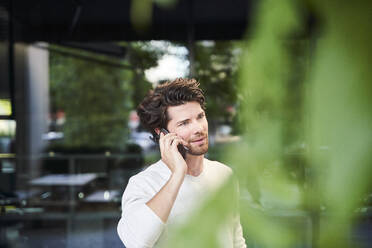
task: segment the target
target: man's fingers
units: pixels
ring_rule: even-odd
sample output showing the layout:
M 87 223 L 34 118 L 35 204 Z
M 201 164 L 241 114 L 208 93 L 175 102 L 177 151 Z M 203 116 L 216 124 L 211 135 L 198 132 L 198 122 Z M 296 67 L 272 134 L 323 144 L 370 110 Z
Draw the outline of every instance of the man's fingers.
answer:
M 159 136 L 159 143 L 160 151 L 162 152 L 164 149 L 164 137 L 165 135 L 161 132 Z
M 177 137 L 174 138 L 172 146 L 179 146 L 177 145 L 181 144 L 185 146 L 187 146 L 187 142 L 182 139 L 182 138 L 177 136 Z
M 187 147 L 189 145 L 188 142 L 187 143 L 184 139 L 180 139 L 182 140 L 182 144 Z
M 165 135 L 162 133 L 161 132 L 160 141 L 160 147 L 164 149 L 169 148 L 172 144 L 175 137 L 177 137 L 177 135 L 173 133 L 170 133 Z
M 177 139 L 177 144 L 175 145 L 183 144 L 181 145 L 188 146 L 188 143 L 182 138 L 178 136 Z
M 183 139 L 175 133 L 169 133 L 167 134 L 161 133 L 159 143 L 162 155 L 165 151 L 166 154 L 166 152 L 171 150 L 178 151 L 177 148 L 178 150 L 177 146 L 180 144 L 186 147 L 188 147 L 188 143 Z
M 187 145 L 187 142 L 186 142 L 180 137 L 175 134 L 174 134 L 171 133 L 164 136 L 164 148 L 166 149 L 170 149 L 174 147 L 180 145 L 178 144 Z
M 170 145 L 172 145 L 173 144 L 175 139 L 177 138 L 177 134 L 170 134 L 169 138 L 170 140 Z

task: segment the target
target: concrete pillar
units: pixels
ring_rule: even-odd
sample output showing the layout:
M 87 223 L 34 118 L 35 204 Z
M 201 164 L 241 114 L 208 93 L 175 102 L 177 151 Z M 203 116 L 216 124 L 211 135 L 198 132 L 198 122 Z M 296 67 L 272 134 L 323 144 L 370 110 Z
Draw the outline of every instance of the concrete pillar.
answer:
M 15 44 L 14 49 L 14 70 L 16 113 L 16 142 L 17 166 L 18 182 L 37 177 L 41 174 L 40 167 L 40 161 L 34 157 L 39 156 L 45 145 L 45 141 L 42 140 L 42 134 L 48 131 L 48 126 L 47 122 L 49 111 L 49 56 L 48 51 L 29 44 Z

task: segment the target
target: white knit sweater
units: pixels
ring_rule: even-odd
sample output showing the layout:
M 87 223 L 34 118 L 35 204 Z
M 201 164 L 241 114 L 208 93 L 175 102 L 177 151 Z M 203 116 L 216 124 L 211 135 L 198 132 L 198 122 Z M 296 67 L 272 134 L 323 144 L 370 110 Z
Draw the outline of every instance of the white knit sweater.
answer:
M 176 224 L 181 222 L 189 216 L 192 211 L 201 204 L 205 194 L 217 189 L 232 173 L 231 169 L 221 163 L 204 159 L 203 171 L 197 178 L 190 175 L 186 175 L 170 214 L 167 223 L 163 223 L 162 221 L 146 204 L 165 184 L 168 180 L 171 174 L 169 169 L 161 160 L 150 166 L 145 170 L 130 178 L 129 182 L 122 197 L 122 216 L 118 224 L 117 230 L 120 238 L 127 248 L 146 248 L 155 247 L 159 240 L 166 239 L 167 233 L 167 229 Z M 223 237 L 222 242 L 220 247 L 227 248 L 237 248 L 246 247 L 239 218 L 235 218 L 232 225 L 226 226 L 222 232 Z

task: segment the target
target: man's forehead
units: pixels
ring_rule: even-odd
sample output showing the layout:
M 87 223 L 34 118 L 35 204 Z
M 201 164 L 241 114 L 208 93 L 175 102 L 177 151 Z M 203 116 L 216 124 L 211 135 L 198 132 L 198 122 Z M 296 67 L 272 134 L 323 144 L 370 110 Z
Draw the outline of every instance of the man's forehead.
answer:
M 187 119 L 204 112 L 204 111 L 201 107 L 201 105 L 197 102 L 185 102 L 187 103 L 176 106 L 169 106 L 167 109 L 169 120 L 179 121 L 180 120 Z

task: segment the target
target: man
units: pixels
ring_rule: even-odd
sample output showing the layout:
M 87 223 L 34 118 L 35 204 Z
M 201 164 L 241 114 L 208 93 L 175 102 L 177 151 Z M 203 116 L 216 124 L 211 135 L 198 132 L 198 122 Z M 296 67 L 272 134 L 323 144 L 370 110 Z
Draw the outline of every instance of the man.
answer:
M 204 155 L 208 150 L 208 124 L 204 109 L 204 96 L 197 80 L 180 78 L 159 86 L 149 93 L 137 109 L 142 125 L 152 132 L 154 139 L 159 141 L 161 160 L 131 178 L 123 195 L 122 202 L 122 216 L 117 227 L 119 236 L 127 248 L 148 247 L 154 247 L 161 240 L 166 238 L 167 230 L 172 224 L 181 223 L 195 209 L 199 206 L 205 195 L 217 189 L 232 173 L 230 168 L 218 162 L 205 159 Z M 238 215 L 233 224 L 222 231 L 222 242 L 220 247 L 246 247 Z M 185 146 L 187 151 L 184 158 L 178 150 Z M 162 128 L 169 132 L 162 132 Z

